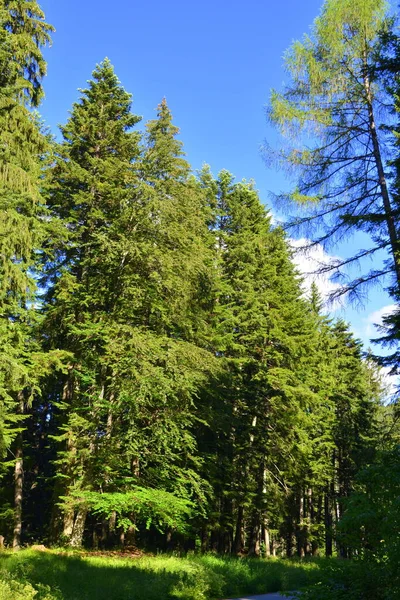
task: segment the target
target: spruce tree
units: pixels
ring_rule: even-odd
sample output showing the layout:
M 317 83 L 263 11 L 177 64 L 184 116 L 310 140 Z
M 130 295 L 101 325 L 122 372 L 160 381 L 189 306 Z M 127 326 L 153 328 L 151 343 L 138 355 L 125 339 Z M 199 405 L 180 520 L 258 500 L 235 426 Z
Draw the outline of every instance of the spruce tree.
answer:
M 0 8 L 0 40 L 1 90 L 0 94 L 1 148 L 0 158 L 1 214 L 0 238 L 1 242 L 1 276 L 0 301 L 2 309 L 1 332 L 2 345 L 1 394 L 3 403 L 0 444 L 2 456 L 10 442 L 5 416 L 9 402 L 14 403 L 13 395 L 22 391 L 29 377 L 27 369 L 28 357 L 23 347 L 28 335 L 30 315 L 29 304 L 34 298 L 35 283 L 30 272 L 34 259 L 34 251 L 39 248 L 44 234 L 44 228 L 40 218 L 43 213 L 43 203 L 40 198 L 39 180 L 41 171 L 41 158 L 47 147 L 46 140 L 29 108 L 37 105 L 43 93 L 41 80 L 47 70 L 40 48 L 48 42 L 51 27 L 44 22 L 44 16 L 36 2 L 3 2 Z
M 377 421 L 380 409 L 379 405 L 381 390 L 374 364 L 364 360 L 360 342 L 355 340 L 344 321 L 333 322 L 321 312 L 322 305 L 319 294 L 314 284 L 311 295 L 310 307 L 315 319 L 315 353 L 310 358 L 309 369 L 314 375 L 311 387 L 317 399 L 309 408 L 304 424 L 304 431 L 307 442 L 304 466 L 296 483 L 297 498 L 293 497 L 289 502 L 298 504 L 294 511 L 297 516 L 296 536 L 299 555 L 319 553 L 321 547 L 325 545 L 325 554 L 332 555 L 335 542 L 339 552 L 343 555 L 348 551 L 336 540 L 336 530 L 347 497 L 353 488 L 356 473 L 373 458 L 378 442 Z
M 0 453 L 4 457 L 14 439 L 13 453 L 15 457 L 14 487 L 14 529 L 13 546 L 17 549 L 20 545 L 22 522 L 23 468 L 23 416 L 33 397 L 39 390 L 40 377 L 57 358 L 55 354 L 51 357 L 43 354 L 34 334 L 36 315 L 34 304 L 36 284 L 34 274 L 36 255 L 48 233 L 48 228 L 43 218 L 45 212 L 40 183 L 42 159 L 48 148 L 48 142 L 42 133 L 38 119 L 30 110 L 38 105 L 43 95 L 42 79 L 46 71 L 46 64 L 42 55 L 42 47 L 49 43 L 52 27 L 45 22 L 43 13 L 36 2 L 18 1 L 1 2 L 0 11 L 0 189 L 0 242 L 1 246 L 0 275 L 0 302 L 1 312 L 0 335 L 1 342 L 0 399 Z
M 192 343 L 202 328 L 201 318 L 197 323 L 198 281 L 204 279 L 208 267 L 200 247 L 207 230 L 202 214 L 201 196 L 188 176 L 190 167 L 180 156 L 180 144 L 174 138 L 176 132 L 165 104 L 157 121 L 149 124 L 148 140 L 144 148 L 140 149 L 138 134 L 130 131 L 139 119 L 130 112 L 131 98 L 121 87 L 108 60 L 96 68 L 89 86 L 73 109 L 70 120 L 62 130 L 64 138 L 50 181 L 50 205 L 54 213 L 68 224 L 67 246 L 61 245 L 47 271 L 49 286 L 46 311 L 47 329 L 52 345 L 57 345 L 73 353 L 69 375 L 53 392 L 59 413 L 59 449 L 57 465 L 61 488 L 55 491 L 64 498 L 63 540 L 80 546 L 88 510 L 101 513 L 109 541 L 124 524 L 132 532 L 150 506 L 159 507 L 154 519 L 166 519 L 159 494 L 167 494 L 173 511 L 186 510 L 188 505 L 178 500 L 201 490 L 196 470 L 195 441 L 189 429 L 194 418 L 193 399 L 212 357 Z M 55 511 L 52 528 L 57 530 L 57 515 Z
M 129 223 L 131 189 L 135 181 L 132 162 L 139 154 L 138 133 L 130 131 L 140 119 L 131 113 L 131 97 L 121 86 L 107 58 L 94 72 L 88 88 L 82 91 L 82 99 L 73 106 L 70 120 L 62 129 L 64 141 L 57 150 L 56 161 L 48 176 L 49 204 L 52 216 L 64 222 L 65 232 L 60 244 L 50 249 L 52 253 L 45 257 L 46 310 L 45 333 L 51 347 L 60 347 L 70 352 L 72 357 L 67 378 L 56 383 L 52 395 L 54 404 L 58 407 L 59 440 L 65 448 L 59 451 L 58 474 L 63 476 L 64 490 L 59 492 L 67 496 L 88 477 L 85 466 L 93 448 L 94 424 L 101 428 L 101 423 L 112 393 L 109 388 L 111 375 L 102 358 L 110 336 L 109 314 L 113 308 L 120 292 L 121 280 L 127 255 L 116 224 Z M 73 539 L 80 546 L 86 511 L 72 508 L 65 512 L 63 530 L 67 542 Z M 95 398 L 102 408 L 94 406 Z
M 215 420 L 217 427 L 206 444 L 217 449 L 209 456 L 219 509 L 219 534 L 212 531 L 210 545 L 221 551 L 243 551 L 243 526 L 247 522 L 247 545 L 250 554 L 260 554 L 261 529 L 268 540 L 270 523 L 276 516 L 276 508 L 286 493 L 290 475 L 301 452 L 300 446 L 302 410 L 312 401 L 312 394 L 304 381 L 307 357 L 311 351 L 312 329 L 287 243 L 281 229 L 274 230 L 253 186 L 244 182 L 235 184 L 230 173 L 223 172 L 212 186 L 216 193 L 213 202 L 215 209 L 214 231 L 216 240 L 220 279 L 214 311 L 214 345 L 216 354 L 223 358 L 227 372 L 214 393 Z M 202 173 L 203 186 L 210 188 L 208 173 Z

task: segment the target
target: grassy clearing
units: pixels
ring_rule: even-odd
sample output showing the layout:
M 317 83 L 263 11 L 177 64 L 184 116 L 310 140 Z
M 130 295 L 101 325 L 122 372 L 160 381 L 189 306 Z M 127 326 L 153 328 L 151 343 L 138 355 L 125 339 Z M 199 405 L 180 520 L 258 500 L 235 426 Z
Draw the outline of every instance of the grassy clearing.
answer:
M 322 559 L 300 562 L 275 559 L 265 560 L 253 560 L 217 557 L 213 555 L 180 557 L 163 555 L 134 558 L 95 556 L 53 551 L 43 552 L 26 550 L 16 554 L 6 552 L 0 553 L 0 600 L 79 600 L 207 600 L 233 597 L 245 594 L 254 594 L 299 589 L 318 580 L 320 572 L 328 562 Z

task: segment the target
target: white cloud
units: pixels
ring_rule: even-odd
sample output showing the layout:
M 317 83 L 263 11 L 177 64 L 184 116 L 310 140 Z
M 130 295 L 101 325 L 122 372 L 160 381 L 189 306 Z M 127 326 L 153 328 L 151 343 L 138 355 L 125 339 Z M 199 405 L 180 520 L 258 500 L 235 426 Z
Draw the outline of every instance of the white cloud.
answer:
M 304 278 L 303 284 L 306 292 L 309 292 L 312 283 L 314 282 L 318 288 L 323 300 L 327 303 L 331 294 L 341 288 L 340 284 L 331 281 L 329 272 L 319 273 L 322 268 L 335 265 L 339 261 L 338 257 L 328 254 L 324 249 L 320 243 L 307 248 L 311 242 L 305 238 L 295 240 L 291 238 L 290 245 L 294 252 L 293 260 L 295 264 Z M 343 302 L 335 301 L 330 308 L 336 309 L 342 306 Z
M 366 337 L 370 338 L 379 336 L 379 332 L 378 327 L 383 324 L 383 317 L 392 314 L 396 308 L 396 304 L 392 304 L 383 307 L 369 314 L 364 321 L 365 323 L 365 328 L 364 332 Z
M 308 248 L 310 240 L 303 238 L 298 240 L 290 239 L 290 245 L 294 252 L 293 261 L 304 278 L 303 285 L 306 293 L 310 291 L 311 284 L 315 282 L 326 305 L 326 309 L 335 310 L 341 308 L 342 310 L 346 309 L 345 302 L 345 295 L 341 300 L 336 300 L 332 303 L 328 302 L 330 295 L 340 289 L 341 285 L 330 280 L 330 272 L 318 273 L 322 268 L 337 265 L 340 261 L 339 257 L 328 254 L 319 243 Z M 372 312 L 359 321 L 357 329 L 352 325 L 355 335 L 363 340 L 367 347 L 369 338 L 379 337 L 379 332 L 376 326 L 383 325 L 383 317 L 392 313 L 397 305 L 390 304 Z M 394 394 L 400 383 L 400 377 L 390 375 L 390 367 L 381 367 L 380 373 L 385 390 L 384 397 L 389 401 Z
M 392 399 L 396 394 L 397 390 L 399 386 L 399 377 L 395 375 L 390 375 L 390 367 L 381 367 L 380 372 L 381 380 L 384 387 L 384 396 L 388 401 Z
M 363 320 L 363 328 L 362 337 L 369 338 L 379 337 L 380 333 L 378 328 L 383 324 L 383 317 L 392 314 L 396 308 L 396 304 L 390 304 L 372 312 Z M 380 374 L 385 391 L 384 395 L 389 401 L 395 394 L 400 382 L 399 376 L 390 374 L 390 367 L 381 367 Z

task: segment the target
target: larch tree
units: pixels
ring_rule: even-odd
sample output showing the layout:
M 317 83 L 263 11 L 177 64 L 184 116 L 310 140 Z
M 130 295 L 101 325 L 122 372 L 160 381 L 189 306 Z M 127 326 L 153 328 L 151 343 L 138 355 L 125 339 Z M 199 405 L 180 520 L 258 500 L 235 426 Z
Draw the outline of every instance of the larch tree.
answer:
M 328 268 L 345 277 L 340 293 L 347 292 L 355 298 L 367 284 L 391 275 L 396 289 L 400 286 L 399 235 L 396 216 L 396 203 L 390 191 L 386 164 L 388 144 L 381 126 L 390 123 L 388 108 L 391 102 L 375 68 L 382 33 L 389 30 L 391 22 L 387 15 L 387 3 L 383 0 L 325 0 L 320 17 L 315 20 L 311 33 L 293 44 L 287 52 L 285 59 L 290 81 L 282 93 L 274 91 L 270 99 L 269 118 L 289 140 L 289 145 L 278 154 L 278 160 L 284 167 L 293 171 L 297 179 L 297 186 L 291 193 L 280 195 L 278 199 L 289 210 L 297 206 L 299 215 L 292 220 L 291 225 L 302 228 L 314 243 L 329 244 L 350 236 L 357 231 L 365 232 L 372 242 L 369 248 L 359 250 L 349 258 L 337 261 Z M 376 255 L 378 261 L 381 250 L 387 258 L 380 264 L 351 281 L 341 270 L 350 264 Z

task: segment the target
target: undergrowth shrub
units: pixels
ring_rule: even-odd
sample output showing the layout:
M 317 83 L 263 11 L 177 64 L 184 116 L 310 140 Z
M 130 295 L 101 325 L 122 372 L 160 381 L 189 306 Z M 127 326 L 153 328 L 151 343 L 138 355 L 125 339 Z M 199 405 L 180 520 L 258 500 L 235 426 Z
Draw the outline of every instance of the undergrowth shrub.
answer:
M 62 600 L 59 594 L 54 595 L 54 594 L 47 585 L 39 584 L 34 588 L 30 583 L 16 581 L 16 580 L 4 574 L 0 580 L 0 600 Z

